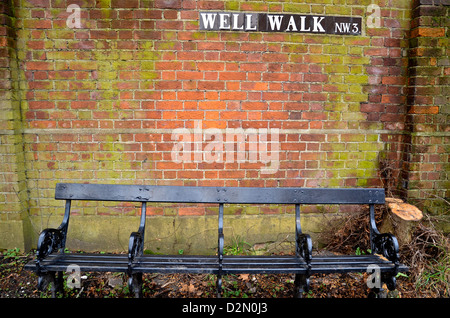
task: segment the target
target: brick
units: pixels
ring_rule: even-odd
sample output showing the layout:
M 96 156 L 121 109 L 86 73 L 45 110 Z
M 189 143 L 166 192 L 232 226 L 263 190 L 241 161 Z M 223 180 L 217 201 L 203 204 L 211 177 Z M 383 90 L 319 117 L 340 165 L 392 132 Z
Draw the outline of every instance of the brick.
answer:
M 242 82 L 241 85 L 241 89 L 250 91 L 254 90 L 259 91 L 263 91 L 268 90 L 268 83 L 260 82 Z
M 362 103 L 361 106 L 361 110 L 362 112 L 375 113 L 383 112 L 385 110 L 385 106 L 382 104 L 376 104 Z
M 50 109 L 55 108 L 55 106 L 54 102 L 48 101 L 32 101 L 28 102 L 30 109 Z
M 139 0 L 111 0 L 111 8 L 139 8 Z
M 445 28 L 433 28 L 420 27 L 413 29 L 411 32 L 411 36 L 414 37 L 441 37 L 445 36 Z
M 141 30 L 135 30 L 133 33 L 133 38 L 137 40 L 143 39 L 146 40 L 160 40 L 161 38 L 161 32 L 159 31 Z
M 316 93 L 307 93 L 303 94 L 303 101 L 325 101 L 327 100 L 327 96 L 326 94 Z
M 38 121 L 30 121 L 29 125 L 30 125 L 31 128 L 46 129 L 56 128 L 56 121 L 40 120 Z
M 23 23 L 25 28 L 34 29 L 51 29 L 52 27 L 52 21 L 50 20 L 38 20 L 34 19 L 32 20 L 24 20 L 24 22 Z
M 181 91 L 177 93 L 177 95 L 179 100 L 203 100 L 205 97 L 204 93 L 199 91 Z
M 94 101 L 72 101 L 71 104 L 71 108 L 76 109 L 95 109 L 97 103 Z
M 156 0 L 154 5 L 155 5 L 156 8 L 165 9 L 181 9 L 182 0 Z
M 45 8 L 49 6 L 50 4 L 50 0 L 30 0 L 23 6 L 26 7 L 30 7 L 34 8 L 38 7 L 39 8 Z
M 220 95 L 220 99 L 223 100 L 245 100 L 247 97 L 247 93 L 245 92 L 221 92 Z
M 26 62 L 26 66 L 27 70 L 53 70 L 53 64 L 49 62 L 39 61 L 28 61 L 30 62 Z
M 223 171 L 219 171 L 219 178 L 227 179 L 244 178 L 245 176 L 245 172 L 241 170 L 242 171 L 225 171 L 221 170 Z
M 305 74 L 304 76 L 304 80 L 307 82 L 327 82 L 328 80 L 328 76 L 324 74 Z
M 242 109 L 245 110 L 266 110 L 268 107 L 267 103 L 263 102 L 243 102 L 242 105 Z
M 382 78 L 382 84 L 391 85 L 404 85 L 406 81 L 406 79 L 405 77 L 397 76 L 386 76 Z
M 301 117 L 302 119 L 307 120 L 326 120 L 327 118 L 327 114 L 325 113 L 320 113 L 308 112 L 304 112 Z
M 246 80 L 246 74 L 241 72 L 221 72 L 219 75 L 219 79 L 223 81 L 236 80 Z
M 409 109 L 408 113 L 413 114 L 438 114 L 439 112 L 439 107 L 437 106 L 413 106 Z
M 263 74 L 263 80 L 266 81 L 288 81 L 289 79 L 289 74 L 283 73 L 267 73 Z
M 195 171 L 186 170 L 182 171 L 178 171 L 177 173 L 177 177 L 181 179 L 203 179 L 203 171 Z
M 200 101 L 198 104 L 198 108 L 201 109 L 215 110 L 219 110 L 226 109 L 226 102 L 222 101 Z
M 182 111 L 177 113 L 177 118 L 180 119 L 204 119 L 204 115 L 205 116 L 203 111 Z
M 73 61 L 69 62 L 69 69 L 72 70 L 96 70 L 97 68 L 97 62 L 93 61 Z
M 325 141 L 325 135 L 321 134 L 302 134 L 300 138 L 301 141 Z
M 221 81 L 201 81 L 203 82 L 198 82 L 198 89 L 203 90 L 223 90 L 225 87 L 225 83 Z
M 74 120 L 70 123 L 72 123 L 72 128 L 98 128 L 98 123 L 97 121 L 87 120 Z

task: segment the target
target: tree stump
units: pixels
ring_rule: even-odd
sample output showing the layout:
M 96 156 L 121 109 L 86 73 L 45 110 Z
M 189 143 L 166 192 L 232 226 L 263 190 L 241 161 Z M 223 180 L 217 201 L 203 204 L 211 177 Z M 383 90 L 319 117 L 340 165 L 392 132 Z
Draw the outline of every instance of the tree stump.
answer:
M 412 235 L 417 224 L 423 217 L 422 211 L 413 205 L 404 202 L 400 199 L 392 198 L 386 198 L 386 204 L 388 208 L 388 214 L 383 221 L 379 231 L 383 233 L 386 232 L 394 234 L 397 238 L 400 247 L 408 244 L 412 239 Z

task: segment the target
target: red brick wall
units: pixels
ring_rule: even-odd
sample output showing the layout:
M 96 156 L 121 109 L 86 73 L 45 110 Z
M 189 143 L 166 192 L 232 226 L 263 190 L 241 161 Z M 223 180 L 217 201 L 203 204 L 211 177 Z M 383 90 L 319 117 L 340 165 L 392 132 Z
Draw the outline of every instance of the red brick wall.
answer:
M 438 175 L 432 169 L 448 167 L 448 138 L 443 127 L 448 115 L 443 102 L 447 95 L 445 77 L 449 73 L 443 46 L 448 40 L 448 22 L 440 15 L 442 25 L 416 26 L 428 12 L 432 18 L 435 9 L 449 10 L 444 4 L 426 6 L 430 11 L 417 11 L 418 2 L 377 0 L 379 11 L 367 6 L 373 1 L 304 1 L 296 2 L 163 0 L 159 1 L 131 0 L 29 0 L 16 3 L 14 8 L 18 63 L 16 95 L 20 97 L 20 113 L 2 120 L 3 133 L 10 129 L 4 125 L 19 120 L 25 161 L 30 215 L 61 213 L 60 205 L 52 199 L 56 182 L 128 183 L 213 186 L 385 187 L 392 193 L 424 198 L 425 194 L 415 195 L 424 186 L 407 180 L 427 180 L 427 189 L 442 189 L 445 172 Z M 216 11 L 258 12 L 355 16 L 364 18 L 361 36 L 347 36 L 283 33 L 199 31 L 199 11 Z M 237 160 L 238 142 L 232 143 L 234 158 L 226 161 L 225 144 L 219 142 L 216 149 L 224 149 L 221 162 L 208 162 L 215 157 L 211 134 L 226 141 L 227 132 L 246 133 L 249 140 L 256 135 L 255 143 L 245 142 L 244 160 Z M 419 172 L 410 172 L 411 164 L 417 161 L 419 150 L 414 128 L 431 121 L 438 121 L 428 132 L 438 129 L 440 136 L 425 136 L 430 147 L 423 151 L 426 162 Z M 74 212 L 92 214 L 134 214 L 137 210 L 125 204 L 119 210 L 87 206 Z M 181 135 L 192 140 L 191 150 L 183 160 L 175 160 L 174 149 L 180 149 Z M 174 214 L 204 215 L 209 212 L 204 209 L 187 209 Z M 174 210 L 155 207 L 150 213 L 170 215 Z M 412 65 L 419 55 L 430 56 L 425 65 Z M 265 132 L 273 157 L 265 157 Z M 270 173 L 262 173 L 271 161 L 276 169 Z M 415 40 L 432 40 L 425 46 Z M 285 213 L 277 208 L 274 213 Z
M 383 10 L 383 27 L 367 30 L 365 36 L 323 36 L 282 33 L 206 32 L 198 30 L 198 10 L 226 10 L 239 4 L 239 10 L 284 12 L 290 10 L 331 14 L 366 15 L 366 7 L 357 4 L 344 6 L 297 4 L 240 3 L 221 1 L 110 1 L 91 3 L 81 2 L 81 29 L 66 28 L 66 7 L 70 2 L 59 1 L 48 3 L 40 1 L 30 5 L 27 16 L 20 20 L 23 33 L 23 74 L 27 89 L 26 125 L 34 142 L 28 145 L 50 165 L 43 173 L 53 182 L 61 177 L 78 180 L 101 179 L 107 181 L 210 185 L 258 186 L 336 186 L 379 185 L 374 154 L 368 158 L 363 154 L 370 150 L 377 152 L 383 148 L 383 142 L 373 130 L 402 130 L 406 66 L 401 51 L 405 46 L 408 6 Z M 262 166 L 231 163 L 174 163 L 169 155 L 173 147 L 170 131 L 177 128 L 192 128 L 196 120 L 201 122 L 203 128 L 276 128 L 280 129 L 280 168 L 276 174 L 262 176 L 258 170 Z M 357 160 L 355 166 L 348 166 L 342 161 L 348 154 Z M 81 168 L 88 162 L 92 162 L 92 169 Z

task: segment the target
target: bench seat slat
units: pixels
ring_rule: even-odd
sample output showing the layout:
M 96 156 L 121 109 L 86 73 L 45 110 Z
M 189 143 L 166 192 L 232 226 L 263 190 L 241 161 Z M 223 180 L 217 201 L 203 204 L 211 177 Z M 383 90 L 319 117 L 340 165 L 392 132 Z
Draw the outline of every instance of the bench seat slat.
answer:
M 360 255 L 350 256 L 342 256 L 338 255 L 336 256 L 319 256 L 313 257 L 311 264 L 311 273 L 331 273 L 336 272 L 340 273 L 351 272 L 366 272 L 370 265 L 377 265 L 381 272 L 390 271 L 394 270 L 394 264 L 376 255 L 358 256 Z M 398 269 L 399 272 L 404 272 L 408 270 L 407 266 L 400 265 Z
M 76 253 L 56 253 L 48 255 L 48 257 L 41 261 L 41 265 L 44 270 L 51 271 L 66 271 L 69 265 L 78 265 L 81 271 L 118 272 L 126 272 L 128 263 L 128 258 L 126 254 L 104 254 L 84 253 L 80 254 Z M 25 269 L 30 270 L 35 270 L 36 267 L 35 260 L 25 265 Z
M 135 265 L 133 265 L 133 270 L 137 272 L 150 273 L 199 273 L 218 274 L 218 256 L 203 256 L 181 255 L 144 255 L 137 258 Z
M 260 272 L 267 273 L 294 273 L 301 274 L 306 272 L 305 263 L 304 261 L 293 256 L 272 258 L 260 257 L 256 256 L 250 257 L 236 257 L 231 259 L 224 256 L 224 273 L 256 273 Z M 394 267 L 392 263 L 383 259 L 376 255 L 358 256 L 339 256 L 314 256 L 311 263 L 311 273 L 329 273 L 338 272 L 342 273 L 349 272 L 366 272 L 369 265 L 377 265 L 382 272 L 387 271 L 392 271 Z M 408 270 L 407 266 L 399 265 L 399 271 L 404 272 Z
M 144 255 L 137 258 L 133 268 L 134 272 L 155 273 L 205 273 L 218 274 L 218 256 L 172 255 Z M 294 256 L 233 256 L 225 255 L 223 261 L 223 274 L 252 273 L 287 273 L 302 274 L 306 273 L 306 262 Z M 121 272 L 127 272 L 128 259 L 126 254 L 84 254 L 68 253 L 66 254 L 52 254 L 46 259 L 42 261 L 43 268 L 49 271 L 65 271 L 69 265 L 80 265 L 80 271 Z M 348 256 L 335 255 L 337 256 L 314 256 L 311 265 L 311 273 L 356 272 L 366 272 L 369 265 L 376 264 L 381 271 L 392 271 L 394 265 L 376 255 Z M 35 270 L 35 262 L 30 262 L 25 266 L 27 270 Z M 407 267 L 400 264 L 399 271 L 407 271 Z

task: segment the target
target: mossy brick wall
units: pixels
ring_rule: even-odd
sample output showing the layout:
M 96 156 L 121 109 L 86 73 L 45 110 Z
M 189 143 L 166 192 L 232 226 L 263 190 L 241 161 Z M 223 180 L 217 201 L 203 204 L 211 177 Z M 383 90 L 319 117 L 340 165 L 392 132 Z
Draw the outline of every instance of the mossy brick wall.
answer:
M 19 69 L 17 59 L 14 7 L 10 1 L 3 1 L 0 5 L 0 248 L 21 247 L 30 246 L 29 225 L 28 212 L 28 196 L 26 178 L 25 156 L 22 123 L 22 115 L 20 105 L 19 83 L 18 79 Z
M 444 173 L 435 174 L 414 156 L 423 153 L 431 165 L 449 163 L 444 150 L 449 141 L 443 125 L 449 113 L 441 102 L 446 96 L 448 69 L 444 45 L 448 38 L 448 19 L 440 15 L 438 27 L 430 16 L 430 27 L 423 27 L 421 4 L 410 0 L 229 1 L 159 0 L 12 0 L 3 5 L 0 61 L 2 74 L 1 156 L 2 177 L 0 221 L 8 225 L 14 220 L 23 222 L 24 246 L 34 246 L 37 233 L 50 224 L 59 225 L 64 203 L 53 200 L 56 182 L 73 182 L 215 186 L 386 187 L 393 192 L 425 199 L 425 194 L 415 194 L 425 181 L 433 180 L 428 189 L 439 192 L 445 180 Z M 192 131 L 200 124 L 203 132 L 212 127 L 224 133 L 229 129 L 279 129 L 278 170 L 264 175 L 262 160 L 238 162 L 174 161 L 172 154 L 178 141 L 173 138 L 174 130 L 182 128 Z M 256 12 L 356 16 L 364 18 L 361 36 L 349 36 L 285 33 L 199 31 L 199 11 Z M 138 225 L 138 208 L 133 204 L 122 204 L 82 202 L 74 205 L 74 233 L 87 226 L 92 236 L 100 235 L 102 225 L 119 223 L 132 230 Z M 148 208 L 149 217 L 205 219 L 216 216 L 216 207 L 157 205 Z M 254 219 L 265 214 L 282 219 L 293 217 L 293 208 L 274 206 L 250 208 L 237 206 L 225 210 L 229 217 Z M 430 57 L 421 75 L 413 57 L 416 52 L 429 53 L 424 47 L 440 50 L 441 57 Z M 67 8 L 75 3 L 80 9 L 80 25 L 75 27 L 66 23 L 73 12 Z M 322 212 L 315 207 L 303 207 L 303 213 L 312 220 Z M 102 234 L 96 245 L 77 244 L 86 249 L 99 249 L 107 239 Z M 421 77 L 439 80 L 438 95 L 435 84 L 412 81 Z M 427 138 L 430 148 L 419 150 L 418 138 Z M 417 134 L 415 126 L 424 121 L 429 129 Z M 426 7 L 449 9 L 444 3 L 433 4 Z M 378 23 L 369 27 L 366 20 L 380 17 Z M 380 13 L 367 9 L 372 3 L 379 6 Z M 111 230 L 109 241 L 117 240 L 118 233 Z M 160 242 L 165 233 L 157 233 L 153 240 Z M 339 212 L 338 207 L 326 207 L 324 211 Z M 431 96 L 432 101 L 425 106 L 423 96 Z M 76 239 L 81 241 L 86 232 L 80 231 Z M 433 66 L 441 69 L 439 75 L 432 72 Z M 308 222 L 315 231 L 319 222 Z M 4 239 L 4 247 L 15 244 Z
M 420 204 L 425 201 L 425 206 L 431 211 L 439 214 L 448 213 L 448 206 L 443 199 L 448 199 L 450 186 L 449 179 L 450 168 L 449 161 L 450 143 L 449 126 L 450 104 L 450 47 L 449 43 L 450 1 L 430 1 L 422 0 L 414 2 L 411 30 L 410 49 L 408 107 L 408 127 L 411 132 L 409 141 L 410 145 L 409 176 L 409 198 Z

